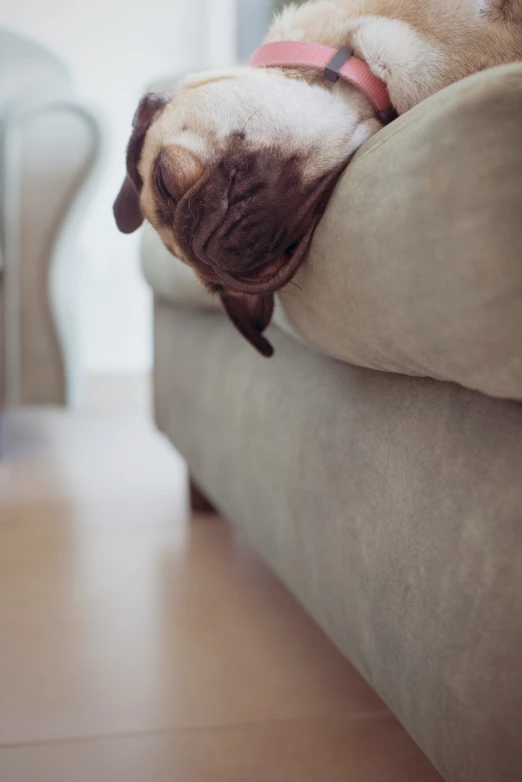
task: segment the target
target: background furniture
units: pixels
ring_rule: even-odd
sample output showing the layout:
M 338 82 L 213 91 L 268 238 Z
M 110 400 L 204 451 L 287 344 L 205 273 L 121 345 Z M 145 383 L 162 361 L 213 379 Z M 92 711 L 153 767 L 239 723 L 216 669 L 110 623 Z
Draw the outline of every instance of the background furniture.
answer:
M 237 6 L 237 60 L 242 63 L 247 62 L 254 50 L 258 47 L 260 42 L 268 31 L 275 12 L 281 11 L 284 6 L 290 4 L 285 0 L 236 0 Z M 293 3 L 299 5 L 306 0 L 292 0 Z
M 75 288 L 75 252 L 74 235 L 96 163 L 100 156 L 101 143 L 100 128 L 92 113 L 73 99 L 69 77 L 64 67 L 53 55 L 34 43 L 5 30 L 0 30 L 0 400 L 6 403 L 68 404 L 74 402 L 79 393 L 82 375 L 78 334 L 78 304 Z
M 301 296 L 279 297 L 278 322 L 294 336 L 272 327 L 275 358 L 265 361 L 237 334 L 212 299 L 191 283 L 191 273 L 168 254 L 149 227 L 144 234 L 143 269 L 155 293 L 155 414 L 157 423 L 185 457 L 195 480 L 226 518 L 243 529 L 276 572 L 388 704 L 448 782 L 515 782 L 522 778 L 522 404 L 497 397 L 522 398 L 522 224 L 520 216 L 522 185 L 522 64 L 477 75 L 441 92 L 376 135 L 348 168 L 329 205 L 299 279 Z M 440 380 L 406 375 L 432 375 Z

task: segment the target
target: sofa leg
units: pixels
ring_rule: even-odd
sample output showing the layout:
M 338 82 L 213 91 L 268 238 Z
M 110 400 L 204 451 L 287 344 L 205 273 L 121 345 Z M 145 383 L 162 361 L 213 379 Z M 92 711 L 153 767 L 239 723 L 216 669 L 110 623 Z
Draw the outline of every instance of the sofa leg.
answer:
M 198 513 L 215 514 L 218 512 L 199 488 L 190 475 L 189 480 L 189 490 L 191 511 Z

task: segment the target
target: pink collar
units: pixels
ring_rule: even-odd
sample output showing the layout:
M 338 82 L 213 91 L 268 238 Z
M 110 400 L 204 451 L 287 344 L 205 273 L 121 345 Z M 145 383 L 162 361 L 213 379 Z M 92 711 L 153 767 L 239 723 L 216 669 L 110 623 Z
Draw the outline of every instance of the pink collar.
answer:
M 324 71 L 324 79 L 334 82 L 342 78 L 363 92 L 373 105 L 380 119 L 386 124 L 393 119 L 394 111 L 386 84 L 372 73 L 368 65 L 353 55 L 353 51 L 345 45 L 336 50 L 327 46 L 312 43 L 284 41 L 266 44 L 257 49 L 252 56 L 248 64 L 253 67 L 306 67 Z

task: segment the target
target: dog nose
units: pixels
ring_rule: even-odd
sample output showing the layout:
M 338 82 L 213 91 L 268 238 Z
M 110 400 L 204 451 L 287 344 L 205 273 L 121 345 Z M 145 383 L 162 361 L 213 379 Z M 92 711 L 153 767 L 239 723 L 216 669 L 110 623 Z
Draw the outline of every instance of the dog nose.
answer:
M 277 248 L 273 246 L 273 240 L 278 231 L 277 227 L 281 220 L 281 216 L 260 204 L 253 208 L 248 208 L 238 214 L 237 210 L 231 208 L 218 232 L 214 236 L 209 246 L 210 252 L 215 255 L 216 261 L 220 267 L 227 271 L 236 272 L 244 271 L 249 272 L 255 270 L 274 259 L 270 257 Z

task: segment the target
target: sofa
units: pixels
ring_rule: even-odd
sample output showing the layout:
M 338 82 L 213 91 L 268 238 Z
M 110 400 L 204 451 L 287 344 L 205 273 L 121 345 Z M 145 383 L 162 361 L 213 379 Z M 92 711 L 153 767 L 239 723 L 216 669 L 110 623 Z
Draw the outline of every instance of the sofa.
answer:
M 0 29 L 0 404 L 70 404 L 77 400 L 81 390 L 82 370 L 78 320 L 79 312 L 75 280 L 78 261 L 75 234 L 81 209 L 89 195 L 101 153 L 101 130 L 95 115 L 73 97 L 71 79 L 65 67 L 54 55 L 35 43 L 7 30 Z
M 484 71 L 444 90 L 385 128 L 361 149 L 339 182 L 295 285 L 281 292 L 269 337 L 275 347 L 275 358 L 264 360 L 239 336 L 212 298 L 198 287 L 190 270 L 168 254 L 150 227 L 143 234 L 142 265 L 155 297 L 154 407 L 156 424 L 184 456 L 199 492 L 246 535 L 272 568 L 393 711 L 447 782 L 521 782 L 522 770 L 522 64 Z

